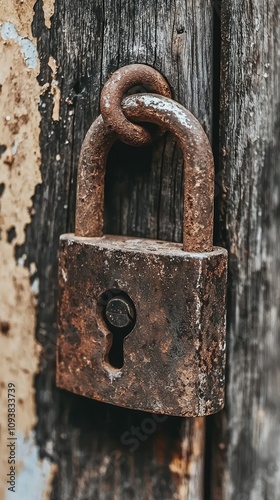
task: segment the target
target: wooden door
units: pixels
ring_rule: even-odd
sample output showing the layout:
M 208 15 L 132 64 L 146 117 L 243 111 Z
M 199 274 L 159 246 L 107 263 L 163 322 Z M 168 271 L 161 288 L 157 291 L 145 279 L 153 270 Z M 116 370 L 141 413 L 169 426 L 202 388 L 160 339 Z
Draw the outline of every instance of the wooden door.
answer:
M 1 171 L 1 309 L 0 313 L 1 347 L 1 459 L 0 498 L 10 498 L 6 476 L 10 471 L 8 447 L 7 394 L 8 383 L 16 384 L 17 477 L 15 498 L 34 500 L 45 498 L 55 500 L 203 500 L 279 500 L 280 476 L 278 361 L 279 349 L 279 143 L 279 0 L 253 0 L 249 2 L 198 0 L 133 1 L 93 0 L 31 0 L 23 4 L 14 0 L 1 4 L 0 93 L 1 106 L 0 139 Z M 227 400 L 226 410 L 210 418 L 187 419 L 171 417 L 156 420 L 149 414 L 119 408 L 93 401 L 59 390 L 55 386 L 55 363 L 58 237 L 62 233 L 73 230 L 77 160 L 84 135 L 99 111 L 100 91 L 108 76 L 119 67 L 135 62 L 149 64 L 163 73 L 172 87 L 174 98 L 191 110 L 201 123 L 213 144 L 216 161 L 216 192 L 215 243 L 224 244 L 230 252 L 229 284 Z M 182 241 L 182 162 L 174 140 L 170 137 L 141 150 L 117 144 L 108 162 L 106 185 L 106 232 Z

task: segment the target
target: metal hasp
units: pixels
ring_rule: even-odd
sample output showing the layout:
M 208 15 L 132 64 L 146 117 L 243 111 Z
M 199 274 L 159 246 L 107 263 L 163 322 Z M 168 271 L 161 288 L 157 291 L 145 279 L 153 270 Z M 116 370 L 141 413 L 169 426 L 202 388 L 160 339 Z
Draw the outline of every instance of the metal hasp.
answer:
M 103 234 L 104 196 L 104 179 L 107 155 L 114 141 L 122 135 L 122 131 L 115 132 L 111 116 L 99 116 L 91 126 L 84 140 L 79 162 L 75 234 L 63 234 L 60 239 L 59 264 L 59 331 L 57 351 L 57 385 L 72 392 L 105 402 L 134 409 L 186 417 L 209 415 L 222 409 L 224 402 L 225 364 L 225 304 L 227 273 L 227 250 L 213 246 L 214 167 L 212 151 L 207 136 L 194 116 L 181 105 L 167 97 L 146 93 L 125 97 L 118 109 L 129 122 L 153 123 L 174 135 L 182 151 L 184 164 L 184 198 L 183 245 L 178 243 Z M 110 109 L 110 99 L 102 94 L 103 103 Z M 139 125 L 136 139 L 137 145 L 143 127 Z M 133 131 L 123 140 L 132 143 Z

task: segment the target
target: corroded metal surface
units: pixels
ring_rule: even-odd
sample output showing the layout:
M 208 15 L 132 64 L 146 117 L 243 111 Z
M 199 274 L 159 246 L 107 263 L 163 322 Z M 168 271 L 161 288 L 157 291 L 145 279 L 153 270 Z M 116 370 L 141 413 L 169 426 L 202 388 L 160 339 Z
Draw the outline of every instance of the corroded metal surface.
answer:
M 136 94 L 122 100 L 122 110 L 129 120 L 154 123 L 174 134 L 182 150 L 184 165 L 184 200 L 183 245 L 177 243 L 103 235 L 104 181 L 107 155 L 117 136 L 99 116 L 89 130 L 83 144 L 79 163 L 75 234 L 63 235 L 60 241 L 59 285 L 60 289 L 59 316 L 59 332 L 57 356 L 57 383 L 60 387 L 85 396 L 117 405 L 154 412 L 182 416 L 208 415 L 222 409 L 224 401 L 225 340 L 225 302 L 227 271 L 227 250 L 212 246 L 213 230 L 214 167 L 212 151 L 207 137 L 200 124 L 191 113 L 179 104 L 168 98 L 153 94 Z M 133 308 L 133 322 L 117 329 L 106 313 L 107 302 L 104 310 L 104 297 L 117 292 L 123 293 Z M 113 311 L 117 325 L 124 320 L 120 303 Z
M 154 136 L 150 131 L 143 127 L 132 122 L 124 115 L 121 103 L 127 91 L 136 86 L 141 85 L 151 92 L 167 97 L 171 97 L 171 90 L 168 83 L 160 73 L 151 67 L 143 64 L 134 64 L 123 67 L 114 72 L 104 86 L 101 93 L 100 104 L 101 114 L 107 127 L 115 132 L 120 140 L 128 144 L 135 146 L 141 146 L 152 141 Z
M 176 138 L 182 150 L 184 163 L 184 197 L 183 244 L 184 250 L 201 252 L 208 251 L 212 248 L 213 236 L 214 165 L 210 143 L 203 129 L 197 120 L 191 113 L 178 103 L 168 98 L 152 94 L 137 94 L 124 99 L 122 105 L 127 117 L 136 121 L 156 123 L 172 133 Z M 116 135 L 105 126 L 100 115 L 91 126 L 86 136 L 82 147 L 79 164 L 76 215 L 76 226 L 75 235 L 80 236 L 94 237 L 103 235 L 104 191 L 104 180 L 107 155 L 111 146 L 116 139 Z
M 63 388 L 85 396 L 121 406 L 171 415 L 190 416 L 207 415 L 222 409 L 224 400 L 225 328 L 225 303 L 227 251 L 217 247 L 211 252 L 198 254 L 183 252 L 181 244 L 110 236 L 99 238 L 83 238 L 72 235 L 62 235 L 60 246 L 60 269 L 59 274 L 60 298 L 57 384 Z M 99 299 L 105 289 L 119 288 L 129 295 L 136 307 L 137 317 L 134 329 L 124 340 L 124 366 L 118 370 L 109 364 L 108 355 L 112 340 L 112 335 L 105 323 L 99 305 Z
M 106 128 L 101 115 L 93 122 L 86 135 L 81 150 L 78 169 L 77 197 L 76 202 L 75 234 L 82 236 L 101 236 L 103 233 L 104 217 L 104 182 L 107 156 L 111 147 L 117 138 L 113 132 Z

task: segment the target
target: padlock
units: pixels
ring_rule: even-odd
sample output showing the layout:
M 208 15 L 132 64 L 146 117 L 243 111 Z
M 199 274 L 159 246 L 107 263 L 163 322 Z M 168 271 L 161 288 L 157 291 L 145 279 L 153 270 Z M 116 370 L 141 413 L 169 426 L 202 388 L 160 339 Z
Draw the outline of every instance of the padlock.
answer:
M 225 364 L 225 307 L 227 272 L 227 250 L 213 246 L 214 165 L 212 152 L 207 136 L 194 116 L 180 104 L 168 98 L 153 94 L 137 94 L 125 98 L 122 104 L 126 117 L 135 122 L 152 122 L 174 134 L 182 151 L 184 164 L 184 197 L 183 244 L 124 236 L 103 235 L 104 182 L 107 154 L 117 137 L 113 131 L 105 125 L 100 115 L 92 125 L 84 140 L 79 161 L 75 234 L 65 234 L 60 237 L 59 264 L 59 329 L 57 353 L 57 385 L 74 393 L 115 405 L 151 412 L 187 417 L 209 415 L 222 409 L 224 402 Z

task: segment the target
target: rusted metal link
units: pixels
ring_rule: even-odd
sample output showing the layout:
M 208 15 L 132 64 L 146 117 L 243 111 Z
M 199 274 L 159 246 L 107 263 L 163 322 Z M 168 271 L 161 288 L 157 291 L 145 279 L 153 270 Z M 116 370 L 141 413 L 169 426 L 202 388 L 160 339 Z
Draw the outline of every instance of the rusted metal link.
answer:
M 176 138 L 183 154 L 184 168 L 184 204 L 183 227 L 183 250 L 190 252 L 206 252 L 211 250 L 213 245 L 213 211 L 214 189 L 214 166 L 212 150 L 208 139 L 198 120 L 186 109 L 178 103 L 168 98 L 153 94 L 137 94 L 125 98 L 122 102 L 122 109 L 127 118 L 136 122 L 147 122 L 157 124 L 172 133 Z M 105 125 L 100 115 L 91 126 L 85 138 L 81 151 L 79 165 L 76 216 L 76 236 L 91 237 L 103 236 L 104 198 L 104 180 L 107 155 L 112 145 L 117 138 L 117 134 L 111 130 Z
M 162 131 L 155 135 L 141 126 L 133 123 L 125 116 L 122 109 L 121 102 L 128 90 L 138 85 L 144 86 L 149 91 L 167 97 L 171 97 L 171 90 L 165 78 L 157 71 L 151 67 L 143 64 L 133 64 L 121 68 L 114 73 L 105 84 L 101 93 L 100 104 L 101 114 L 107 127 L 113 130 L 121 141 L 134 146 L 141 146 L 150 143 L 158 135 L 165 132 Z

